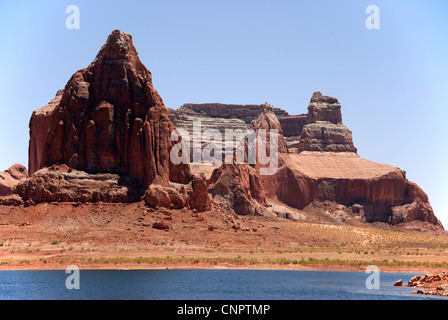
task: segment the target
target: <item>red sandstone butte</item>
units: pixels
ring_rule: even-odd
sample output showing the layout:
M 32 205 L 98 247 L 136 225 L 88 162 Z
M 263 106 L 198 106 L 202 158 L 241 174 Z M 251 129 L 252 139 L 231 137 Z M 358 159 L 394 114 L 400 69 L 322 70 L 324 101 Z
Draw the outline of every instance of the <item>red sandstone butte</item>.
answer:
M 111 173 L 136 178 L 145 186 L 156 184 L 168 186 L 170 180 L 185 183 L 192 180 L 189 165 L 173 165 L 169 159 L 169 152 L 173 144 L 170 140 L 170 134 L 175 128 L 170 119 L 169 113 L 157 91 L 153 87 L 151 74 L 141 62 L 129 34 L 114 30 L 94 60 L 87 68 L 77 71 L 68 82 L 63 90 L 45 107 L 34 112 L 30 122 L 29 168 L 31 174 L 42 168 L 57 164 L 65 164 L 74 169 L 94 173 Z

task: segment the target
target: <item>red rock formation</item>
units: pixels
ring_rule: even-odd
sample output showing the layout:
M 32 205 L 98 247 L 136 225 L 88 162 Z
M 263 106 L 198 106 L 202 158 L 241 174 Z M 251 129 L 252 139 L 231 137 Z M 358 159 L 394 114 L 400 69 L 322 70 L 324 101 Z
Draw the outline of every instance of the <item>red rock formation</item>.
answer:
M 298 148 L 298 152 L 307 151 L 320 151 L 343 152 L 357 152 L 357 149 L 353 146 L 352 133 L 348 128 L 342 124 L 341 105 L 336 98 L 324 96 L 319 92 L 316 92 L 311 99 L 308 109 L 307 124 L 303 127 Z
M 15 164 L 15 165 L 11 167 L 3 172 L 0 171 L 0 196 L 4 196 L 13 194 L 15 187 L 21 182 L 25 180 L 28 176 L 28 172 L 24 166 L 19 164 Z
M 192 182 L 192 192 L 190 196 L 190 199 L 189 203 L 191 208 L 199 211 L 200 212 L 209 211 L 211 208 L 211 201 L 208 192 L 207 184 L 206 179 L 204 175 L 193 175 Z
M 28 172 L 26 168 L 22 165 L 20 164 L 16 164 L 9 168 L 10 169 L 5 170 L 5 173 L 9 174 L 13 179 L 18 180 L 23 180 L 27 178 L 28 176 Z
M 44 168 L 36 172 L 28 179 L 17 186 L 17 193 L 25 200 L 31 200 L 35 203 L 44 202 L 96 202 L 100 201 L 107 202 L 128 202 L 139 201 L 141 193 L 134 181 L 130 180 L 124 181 L 119 175 L 107 173 L 101 174 L 91 174 L 73 169 L 65 165 L 54 165 L 48 168 Z
M 277 135 L 278 148 L 277 149 L 279 153 L 288 153 L 288 148 L 284 137 L 282 128 L 278 119 L 274 113 L 274 108 L 270 104 L 266 103 L 262 105 L 261 111 L 255 120 L 252 122 L 251 127 L 254 131 L 261 130 L 265 130 L 267 134 L 267 141 L 268 145 L 266 147 L 268 151 L 270 149 L 269 144 L 269 134 L 271 130 L 277 130 L 278 134 Z
M 181 184 L 171 183 L 169 187 L 166 187 L 158 185 L 151 185 L 147 190 L 145 196 L 145 201 L 147 205 L 154 208 L 161 207 L 175 209 L 183 208 L 188 206 L 192 209 L 196 209 L 199 213 L 211 210 L 211 201 L 209 196 L 205 177 L 202 175 L 193 175 L 190 184 Z
M 225 118 L 230 119 L 235 118 L 244 120 L 246 124 L 250 124 L 259 114 L 262 108 L 262 105 L 236 105 L 215 103 L 193 104 L 190 103 L 182 105 L 180 109 L 170 111 L 174 118 L 173 122 L 176 123 L 176 117 L 181 117 L 185 115 L 194 116 L 205 116 L 213 118 Z M 279 108 L 274 108 L 273 111 L 277 116 L 288 116 L 287 112 Z
M 267 197 L 275 199 L 297 209 L 303 209 L 312 203 L 328 201 L 344 205 L 366 222 L 380 221 L 392 224 L 419 220 L 430 223 L 438 227 L 443 227 L 433 213 L 426 194 L 417 186 L 407 180 L 403 171 L 392 166 L 379 164 L 362 159 L 354 152 L 302 152 L 298 154 L 288 154 L 279 122 L 268 104 L 252 124 L 252 129 L 279 129 L 279 168 L 274 174 L 265 176 L 257 174 L 262 166 L 257 162 L 254 169 L 248 165 L 225 165 L 214 171 L 209 181 L 209 188 L 215 202 L 226 205 L 240 214 L 252 214 L 257 210 L 266 215 Z M 309 123 L 321 126 L 341 126 L 340 105 L 335 98 L 324 97 L 318 93 L 313 96 L 310 106 Z M 347 146 L 345 140 L 343 150 Z
M 185 207 L 185 199 L 181 196 L 179 192 L 173 188 L 165 187 L 158 185 L 151 185 L 147 190 L 145 196 L 145 200 L 147 205 L 154 208 L 161 207 L 167 208 L 176 207 L 176 203 L 179 203 L 179 208 Z
M 215 170 L 208 182 L 209 186 L 209 190 L 215 202 L 223 206 L 234 210 L 237 214 L 246 215 L 264 215 L 265 211 L 264 207 L 267 206 L 267 200 L 258 175 L 255 169 L 246 164 L 225 164 Z
M 175 129 L 170 120 L 169 113 L 157 91 L 153 87 L 151 74 L 141 62 L 133 45 L 131 36 L 115 29 L 90 66 L 75 73 L 66 85 L 62 96 L 55 98 L 46 109 L 35 112 L 30 122 L 30 166 L 33 172 L 45 166 L 56 164 L 66 164 L 76 169 L 93 173 L 111 173 L 138 178 L 146 187 L 152 183 L 168 186 L 170 180 L 186 183 L 190 181 L 190 170 L 188 165 L 173 165 L 169 160 L 169 152 L 172 146 L 169 134 Z M 45 137 L 49 123 L 49 129 L 46 139 Z
M 13 194 L 5 196 L 0 196 L 0 205 L 11 206 L 17 206 L 24 205 L 24 202 L 22 198 L 17 194 Z
M 284 154 L 279 159 L 281 164 L 277 171 L 274 175 L 260 176 L 263 188 L 263 189 L 268 197 L 276 199 L 292 207 L 300 209 L 304 208 L 315 199 L 317 187 L 317 181 L 311 178 L 295 167 L 294 163 L 288 155 Z
M 396 224 L 406 222 L 417 221 L 425 221 L 438 226 L 442 227 L 442 225 L 435 215 L 429 201 L 428 197 L 424 191 L 416 184 L 406 180 L 405 197 L 405 204 L 395 206 L 391 207 L 392 213 L 388 218 L 388 222 L 392 224 Z
M 247 207 L 263 208 L 267 198 L 275 199 L 297 209 L 304 209 L 308 206 L 329 201 L 346 208 L 347 212 L 366 222 L 382 221 L 391 224 L 415 221 L 424 221 L 432 224 L 437 228 L 442 228 L 431 207 L 427 196 L 418 186 L 407 180 L 404 171 L 394 167 L 376 163 L 360 158 L 353 144 L 351 131 L 342 124 L 341 105 L 336 98 L 324 96 L 317 91 L 311 99 L 306 116 L 291 116 L 281 115 L 278 121 L 275 113 L 266 105 L 260 116 L 252 121 L 252 129 L 265 129 L 278 128 L 285 132 L 286 127 L 291 138 L 290 145 L 298 143 L 299 154 L 283 152 L 286 148 L 281 134 L 278 169 L 274 174 L 265 176 L 259 175 L 258 170 L 262 167 L 258 162 L 253 169 L 246 165 L 227 165 L 215 170 L 209 182 L 209 188 L 215 202 L 225 205 L 241 214 L 248 214 Z M 220 119 L 213 122 L 213 116 L 223 117 L 223 112 L 213 104 L 196 106 L 192 108 L 186 106 L 176 111 L 176 116 L 185 120 L 177 122 L 182 127 L 183 122 L 191 121 L 193 115 L 207 118 L 207 127 L 220 126 L 226 123 Z M 250 172 L 257 182 L 251 185 L 249 178 L 240 171 Z M 252 195 L 257 192 L 262 195 L 261 204 L 257 203 L 258 198 Z M 243 118 L 253 114 L 241 111 Z M 241 196 L 241 209 L 235 198 Z M 297 137 L 298 130 L 302 134 Z
M 264 189 L 269 197 L 274 198 L 295 208 L 302 209 L 314 201 L 329 201 L 348 206 L 354 206 L 356 211 L 362 214 L 363 221 L 370 222 L 379 221 L 394 224 L 419 220 L 430 223 L 438 227 L 443 228 L 440 222 L 436 217 L 429 203 L 427 195 L 415 184 L 407 180 L 404 171 L 392 166 L 375 163 L 361 158 L 354 153 L 308 152 L 304 152 L 300 154 L 282 155 L 282 165 L 274 176 L 261 177 Z
M 414 294 L 434 295 L 443 296 L 448 296 L 448 272 L 441 272 L 434 274 L 426 274 L 422 276 L 415 276 L 410 279 L 406 285 L 406 287 L 410 287 L 425 288 L 425 290 L 420 289 L 412 292 Z
M 260 168 L 266 166 L 259 164 L 258 151 L 257 154 L 257 162 L 252 168 L 248 163 L 240 164 L 236 164 L 236 154 L 234 154 L 234 164 L 224 164 L 213 172 L 208 182 L 210 191 L 215 202 L 232 209 L 237 213 L 243 215 L 267 215 L 266 208 L 268 204 L 259 173 Z M 262 105 L 261 110 L 256 119 L 252 121 L 251 127 L 257 134 L 257 139 L 260 139 L 258 130 L 265 130 L 266 134 L 266 145 L 264 146 L 269 153 L 272 136 L 271 130 L 277 130 L 277 148 L 276 155 L 283 154 L 287 155 L 288 151 L 281 126 L 274 112 L 274 108 L 270 105 L 266 103 Z M 248 148 L 254 148 L 257 150 L 259 144 L 249 146 L 246 142 L 244 146 L 245 154 L 245 161 L 247 157 Z M 240 148 L 244 147 L 241 144 Z
M 324 96 L 319 92 L 315 92 L 312 97 L 308 108 L 308 112 L 307 123 L 314 123 L 322 121 L 331 123 L 336 124 L 342 124 L 341 105 L 337 99 L 333 97 Z
M 144 195 L 148 206 L 174 208 L 188 207 L 201 211 L 210 210 L 211 206 L 204 176 L 192 176 L 189 165 L 174 165 L 169 158 L 171 147 L 170 134 L 174 129 L 169 113 L 157 91 L 153 88 L 151 74 L 140 61 L 129 34 L 114 30 L 90 66 L 75 73 L 64 88 L 49 105 L 34 112 L 30 122 L 30 169 L 34 176 L 17 186 L 18 192 L 27 203 L 46 201 L 101 201 L 116 202 L 137 201 Z M 311 99 L 305 123 L 302 116 L 289 123 L 292 132 L 303 125 L 297 154 L 288 153 L 281 125 L 272 107 L 266 104 L 252 124 L 253 129 L 279 129 L 279 169 L 270 176 L 259 176 L 260 164 L 251 167 L 247 164 L 226 164 L 215 170 L 208 182 L 208 189 L 215 202 L 244 215 L 267 214 L 268 196 L 300 210 L 314 202 L 330 201 L 345 206 L 368 222 L 381 221 L 392 224 L 420 220 L 442 227 L 433 212 L 426 195 L 419 187 L 407 180 L 403 171 L 394 167 L 372 163 L 357 156 L 350 130 L 342 124 L 341 106 L 336 98 L 328 97 L 316 92 Z M 228 112 L 242 109 L 214 104 L 208 112 L 208 118 L 218 117 L 225 125 L 234 116 Z M 254 108 L 243 107 L 245 114 L 240 115 L 238 126 L 244 126 L 252 120 Z M 204 105 L 184 107 L 190 116 L 203 115 Z M 9 203 L 20 203 L 19 199 L 5 199 Z M 208 127 L 213 127 L 213 123 L 207 123 Z

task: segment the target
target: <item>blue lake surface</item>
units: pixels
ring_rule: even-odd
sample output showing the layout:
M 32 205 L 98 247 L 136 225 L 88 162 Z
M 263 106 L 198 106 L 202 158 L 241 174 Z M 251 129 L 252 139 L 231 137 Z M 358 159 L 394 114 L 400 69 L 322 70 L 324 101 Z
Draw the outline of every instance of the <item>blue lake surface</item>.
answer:
M 427 299 L 440 299 L 440 297 L 425 296 L 410 294 L 415 288 L 393 287 L 396 280 L 401 279 L 406 283 L 414 274 L 400 273 L 380 273 L 380 289 L 367 289 L 366 280 L 369 274 L 362 272 L 313 271 L 255 270 L 80 270 L 80 289 L 68 290 L 65 285 L 68 274 L 63 271 L 0 271 L 0 300 L 65 300 L 69 299 L 80 300 L 239 300 L 364 300 L 368 299 L 383 300 Z

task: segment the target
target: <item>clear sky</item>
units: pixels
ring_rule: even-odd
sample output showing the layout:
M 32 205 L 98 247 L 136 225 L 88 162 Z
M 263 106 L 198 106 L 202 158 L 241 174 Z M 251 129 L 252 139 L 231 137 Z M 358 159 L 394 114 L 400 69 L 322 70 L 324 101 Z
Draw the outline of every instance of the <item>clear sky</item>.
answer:
M 420 185 L 426 192 L 439 219 L 448 229 L 448 204 L 446 195 L 448 179 L 447 123 L 448 115 L 448 0 L 328 0 L 288 1 L 238 0 L 88 1 L 76 0 L 20 1 L 0 0 L 0 151 L 0 171 L 16 163 L 28 164 L 28 124 L 32 111 L 46 105 L 66 83 L 74 72 L 89 65 L 113 29 L 118 29 L 131 34 L 142 61 L 152 73 L 154 85 L 161 95 L 167 107 L 176 108 L 185 103 L 214 102 L 244 104 L 260 104 L 266 101 L 293 114 L 304 114 L 314 90 L 338 98 L 342 104 L 343 122 L 352 130 L 355 144 L 361 157 L 374 161 L 394 165 L 406 171 L 408 179 Z M 367 30 L 365 23 L 367 6 L 374 4 L 380 9 L 380 30 Z M 66 29 L 67 5 L 77 5 L 80 10 L 80 30 Z

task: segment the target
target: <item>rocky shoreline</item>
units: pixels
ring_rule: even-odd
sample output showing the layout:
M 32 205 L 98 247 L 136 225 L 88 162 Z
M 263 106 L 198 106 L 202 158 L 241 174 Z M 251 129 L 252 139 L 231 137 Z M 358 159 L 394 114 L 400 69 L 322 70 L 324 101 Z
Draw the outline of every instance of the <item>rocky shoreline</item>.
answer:
M 405 287 L 411 287 L 418 288 L 418 290 L 411 292 L 414 294 L 431 295 L 444 296 L 448 296 L 448 272 L 443 272 L 431 274 L 426 274 L 422 276 L 415 276 L 409 280 Z M 398 280 L 395 284 L 395 286 L 402 286 L 404 281 Z

